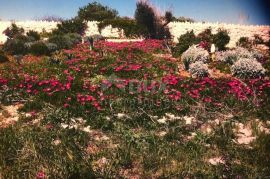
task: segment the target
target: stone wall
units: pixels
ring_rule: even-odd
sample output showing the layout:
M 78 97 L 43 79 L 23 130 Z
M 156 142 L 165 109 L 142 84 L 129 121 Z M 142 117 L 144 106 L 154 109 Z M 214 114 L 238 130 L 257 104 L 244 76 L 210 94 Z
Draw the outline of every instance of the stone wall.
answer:
M 217 23 L 184 23 L 174 22 L 169 24 L 170 31 L 174 38 L 175 43 L 179 40 L 177 40 L 180 35 L 184 34 L 188 31 L 189 31 L 193 30 L 195 34 L 197 34 L 210 27 L 211 27 L 213 32 L 211 33 L 217 33 L 218 28 L 222 28 L 225 29 L 229 31 L 229 35 L 231 39 L 229 44 L 227 45 L 230 47 L 235 47 L 236 43 L 239 39 L 241 37 L 248 37 L 252 39 L 255 34 L 257 34 L 263 38 L 265 40 L 269 40 L 269 36 L 268 33 L 270 30 L 270 26 L 264 26 L 244 25 L 231 24 Z
M 190 30 L 194 30 L 195 34 L 197 34 L 209 27 L 213 28 L 213 33 L 216 33 L 219 28 L 223 28 L 228 30 L 231 40 L 228 46 L 233 48 L 240 37 L 247 37 L 252 38 L 256 34 L 260 35 L 264 40 L 268 40 L 269 38 L 268 32 L 270 31 L 270 26 L 265 26 L 243 25 L 230 24 L 218 23 L 188 23 L 174 22 L 169 24 L 170 31 L 173 36 L 175 42 L 177 42 L 178 37 L 183 34 Z M 40 32 L 44 29 L 49 32 L 53 29 L 57 27 L 58 22 L 38 21 L 18 21 L 14 22 L 20 27 L 24 27 L 25 31 L 34 30 Z M 109 26 L 101 31 L 101 35 L 111 38 L 118 38 L 124 37 L 123 31 Z M 0 21 L 0 44 L 5 42 L 7 38 L 2 32 L 12 24 L 8 21 Z M 86 31 L 86 35 L 90 35 L 99 34 L 98 28 L 96 20 L 88 23 L 88 28 Z

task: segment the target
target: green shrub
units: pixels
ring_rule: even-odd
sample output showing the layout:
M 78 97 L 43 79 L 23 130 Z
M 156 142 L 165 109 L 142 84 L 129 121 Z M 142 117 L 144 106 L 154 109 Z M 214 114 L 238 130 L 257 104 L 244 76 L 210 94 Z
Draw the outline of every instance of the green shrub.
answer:
M 33 39 L 23 35 L 18 35 L 12 39 L 9 39 L 4 43 L 3 50 L 13 55 L 22 54 L 28 53 L 27 52 L 27 46 L 25 45 L 27 42 L 31 42 Z
M 217 34 L 214 34 L 213 37 L 213 43 L 215 44 L 219 51 L 226 50 L 226 46 L 230 41 L 230 36 L 228 35 L 228 31 L 224 29 L 219 29 Z
M 4 63 L 9 61 L 9 59 L 8 58 L 2 50 L 0 50 L 0 63 Z
M 77 44 L 81 42 L 81 36 L 79 34 L 71 33 L 67 33 L 69 34 L 61 35 L 54 35 L 50 37 L 48 41 L 50 42 L 48 43 L 52 43 L 57 45 L 57 49 L 68 49 L 72 48 L 75 44 Z
M 116 19 L 109 19 L 105 20 L 98 24 L 99 31 L 100 31 L 106 27 L 106 26 L 110 25 L 114 28 L 116 28 L 123 29 L 126 37 L 131 37 L 129 38 L 136 37 L 140 36 L 146 33 L 146 29 L 139 25 L 138 25 L 136 21 L 132 19 L 122 18 L 118 18 Z
M 100 22 L 107 19 L 114 19 L 118 16 L 118 12 L 116 10 L 112 9 L 107 6 L 103 6 L 103 5 L 97 2 L 93 2 L 79 9 L 78 13 L 78 17 L 82 20 L 91 21 L 98 21 Z
M 257 45 L 265 43 L 264 42 L 264 41 L 261 36 L 260 36 L 257 34 L 255 34 L 254 37 L 253 44 Z
M 173 17 L 173 21 L 176 22 L 188 22 L 193 23 L 196 21 L 193 19 L 188 17 L 184 17 L 183 16 L 176 18 L 177 17 Z
M 81 43 L 82 39 L 81 35 L 76 33 L 69 33 L 65 35 L 65 36 L 69 37 L 73 45 L 80 43 Z
M 47 47 L 50 53 L 56 51 L 58 48 L 56 44 L 54 43 L 47 43 L 49 42 L 45 43 L 45 44 Z
M 40 41 L 36 42 L 30 46 L 29 51 L 31 54 L 39 56 L 42 55 L 47 55 L 49 54 L 49 50 L 45 43 Z
M 179 57 L 184 52 L 191 46 L 198 43 L 199 41 L 195 35 L 193 31 L 193 30 L 189 32 L 187 32 L 179 37 L 178 40 L 179 41 L 175 48 L 173 50 L 173 54 L 175 57 Z
M 77 18 L 73 18 L 73 19 L 63 21 L 59 24 L 57 25 L 57 29 L 56 29 L 51 33 L 54 35 L 63 35 L 69 33 L 76 33 L 82 35 L 83 35 L 87 27 L 86 22 L 82 20 Z
M 237 46 L 249 49 L 251 49 L 252 45 L 251 39 L 250 41 L 248 37 L 241 37 L 236 44 Z
M 31 30 L 25 34 L 29 37 L 35 38 L 33 39 L 37 41 L 40 40 L 40 34 L 38 32 Z
M 209 51 L 210 51 L 211 45 L 213 42 L 213 38 L 212 29 L 210 28 L 208 28 L 206 29 L 197 35 L 198 41 L 202 42 L 206 42 L 206 46 L 207 45 L 205 48 Z
M 19 35 L 23 35 L 24 31 L 24 30 L 23 28 L 19 28 L 14 22 L 13 24 L 12 22 L 11 27 L 8 27 L 5 31 L 4 29 L 3 35 L 4 33 L 7 37 L 11 38 L 15 38 L 14 37 Z

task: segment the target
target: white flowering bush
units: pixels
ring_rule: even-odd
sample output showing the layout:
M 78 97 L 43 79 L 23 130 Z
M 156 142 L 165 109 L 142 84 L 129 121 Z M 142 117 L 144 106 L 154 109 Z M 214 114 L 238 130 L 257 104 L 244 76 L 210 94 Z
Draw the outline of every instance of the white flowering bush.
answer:
M 205 77 L 209 75 L 208 65 L 204 63 L 201 61 L 197 61 L 197 62 L 190 64 L 190 66 L 189 71 L 192 76 L 197 77 Z
M 231 68 L 232 75 L 241 78 L 253 78 L 262 77 L 264 76 L 266 71 L 261 64 L 256 59 L 248 58 L 241 58 L 232 65 Z
M 190 69 L 189 68 L 190 63 L 191 64 L 199 61 L 205 63 L 207 62 L 209 58 L 209 54 L 208 51 L 200 47 L 198 47 L 194 45 L 192 46 L 182 54 L 181 58 L 186 70 Z
M 217 61 L 218 61 L 230 64 L 232 65 L 235 62 L 241 58 L 257 59 L 258 60 L 263 58 L 263 56 L 260 52 L 256 51 L 249 51 L 248 49 L 240 47 L 238 47 L 232 50 L 222 51 L 217 53 L 216 56 Z

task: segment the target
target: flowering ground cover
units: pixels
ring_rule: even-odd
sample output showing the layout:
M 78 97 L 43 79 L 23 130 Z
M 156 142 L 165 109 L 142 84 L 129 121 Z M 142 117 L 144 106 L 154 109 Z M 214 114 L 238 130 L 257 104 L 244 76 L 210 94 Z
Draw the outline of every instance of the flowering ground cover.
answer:
M 89 50 L 88 44 L 80 44 L 70 50 L 62 50 L 63 55 L 59 62 L 55 62 L 46 57 L 25 56 L 21 65 L 14 63 L 5 64 L 0 67 L 0 77 L 1 123 L 0 174 L 6 179 L 14 176 L 35 178 L 93 178 L 97 177 L 112 178 L 212 178 L 253 178 L 270 176 L 269 162 L 270 140 L 269 132 L 270 98 L 270 80 L 265 78 L 246 79 L 242 80 L 234 77 L 224 78 L 218 78 L 206 77 L 194 78 L 183 76 L 180 69 L 181 60 L 166 56 L 167 50 L 163 45 L 163 41 L 153 40 L 147 40 L 140 42 L 124 42 L 120 43 L 106 42 L 97 42 L 93 51 Z M 18 120 L 9 125 L 3 122 L 7 118 L 11 117 L 6 106 L 18 105 Z

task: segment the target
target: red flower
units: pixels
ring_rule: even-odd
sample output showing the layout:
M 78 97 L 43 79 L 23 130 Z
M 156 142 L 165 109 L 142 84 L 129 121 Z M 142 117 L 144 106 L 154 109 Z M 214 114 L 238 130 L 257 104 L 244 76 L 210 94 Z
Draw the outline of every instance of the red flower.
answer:
M 36 176 L 36 179 L 44 179 L 46 176 L 44 172 L 43 171 L 39 171 Z

